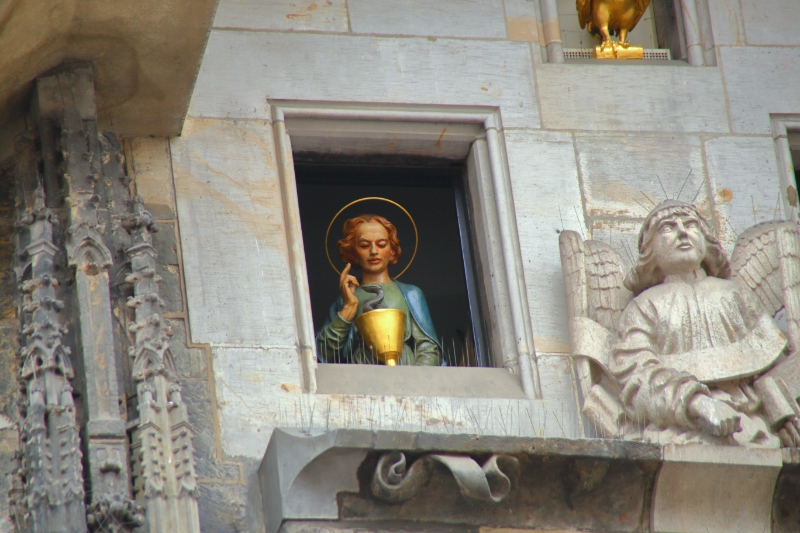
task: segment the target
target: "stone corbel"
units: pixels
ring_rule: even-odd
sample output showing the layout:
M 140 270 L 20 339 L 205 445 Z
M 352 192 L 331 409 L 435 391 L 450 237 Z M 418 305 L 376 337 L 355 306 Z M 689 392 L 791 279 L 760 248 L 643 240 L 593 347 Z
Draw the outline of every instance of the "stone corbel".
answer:
M 777 449 L 700 444 L 668 445 L 612 439 L 559 439 L 336 429 L 320 434 L 277 428 L 273 433 L 259 471 L 267 533 L 382 531 L 436 531 L 487 526 L 508 530 L 565 531 L 651 531 L 655 533 L 797 531 L 798 460 Z
M 507 497 L 511 489 L 511 481 L 509 476 L 513 477 L 518 472 L 519 462 L 516 458 L 506 455 L 493 454 L 482 466 L 469 456 L 442 454 L 430 454 L 419 458 L 408 469 L 404 452 L 395 451 L 382 454 L 376 467 L 371 488 L 374 497 L 392 503 L 403 502 L 414 497 L 428 480 L 432 463 L 443 464 L 453 475 L 459 487 L 462 496 L 468 499 L 498 503 Z

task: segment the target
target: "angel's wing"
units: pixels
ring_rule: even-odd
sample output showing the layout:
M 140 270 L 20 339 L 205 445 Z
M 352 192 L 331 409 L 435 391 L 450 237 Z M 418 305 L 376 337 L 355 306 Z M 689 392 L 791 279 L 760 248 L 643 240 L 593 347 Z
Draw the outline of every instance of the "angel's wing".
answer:
M 566 229 L 559 235 L 559 244 L 563 275 L 567 297 L 568 317 L 588 317 L 587 282 L 586 274 L 584 242 L 578 233 Z
M 793 352 L 800 347 L 800 242 L 798 238 L 798 229 L 794 223 L 786 221 L 775 221 L 762 223 L 747 229 L 738 238 L 731 257 L 732 279 L 750 288 L 758 298 L 767 312 L 774 316 L 780 309 L 785 308 L 790 348 Z
M 619 391 L 617 382 L 606 373 L 608 369 L 609 342 L 618 317 L 632 297 L 632 293 L 624 287 L 623 282 L 626 267 L 618 253 L 606 243 L 590 240 L 584 242 L 579 234 L 573 231 L 562 231 L 559 238 L 560 251 L 567 298 L 572 348 L 575 355 L 584 355 L 577 359 L 575 368 L 584 399 L 583 412 L 601 434 L 613 435 L 618 434 L 624 410 L 617 397 Z
M 576 7 L 579 18 L 580 26 L 582 29 L 586 27 L 587 23 L 592 22 L 592 0 L 576 0 Z
M 568 311 L 570 317 L 585 317 L 590 318 L 609 330 L 613 330 L 620 314 L 632 297 L 632 293 L 623 285 L 626 266 L 620 255 L 609 245 L 603 242 L 590 240 L 584 242 L 576 232 L 567 230 L 560 233 L 559 240 L 563 272 L 567 294 Z
M 627 268 L 620 255 L 609 245 L 603 242 L 590 240 L 585 243 L 586 257 L 586 273 L 589 287 L 587 292 L 588 300 L 589 317 L 608 329 L 613 331 L 616 327 L 617 319 L 632 297 L 632 293 L 624 286 L 623 282 Z

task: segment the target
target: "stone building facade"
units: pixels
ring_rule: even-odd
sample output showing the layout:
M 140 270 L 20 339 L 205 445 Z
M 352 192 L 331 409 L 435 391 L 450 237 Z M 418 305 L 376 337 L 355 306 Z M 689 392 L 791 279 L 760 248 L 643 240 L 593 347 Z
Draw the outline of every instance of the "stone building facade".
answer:
M 151 20 L 132 8 L 123 10 L 131 25 L 152 24 L 152 35 L 129 35 L 127 49 L 140 60 L 119 64 L 75 27 L 58 54 L 19 55 L 0 80 L 6 104 L 0 147 L 0 255 L 6 266 L 0 275 L 0 368 L 0 453 L 4 458 L 2 531 L 207 531 L 496 531 L 500 528 L 570 531 L 797 531 L 800 527 L 797 449 L 759 451 L 709 446 L 685 451 L 660 442 L 633 442 L 601 434 L 582 415 L 583 398 L 572 350 L 558 235 L 567 229 L 608 244 L 633 264 L 639 230 L 651 207 L 670 197 L 697 205 L 728 253 L 744 229 L 772 219 L 798 220 L 796 165 L 800 165 L 800 16 L 793 0 L 690 0 L 685 8 L 653 0 L 648 48 L 672 49 L 672 59 L 619 62 L 565 57 L 560 26 L 572 28 L 566 6 L 551 0 L 357 0 L 295 1 L 220 0 L 195 10 L 179 0 L 163 3 L 169 14 Z M 316 363 L 307 250 L 295 176 L 295 165 L 325 163 L 459 165 L 465 175 L 490 362 L 485 368 L 393 368 Z M 371 476 L 388 451 L 426 464 L 426 482 L 402 504 L 370 493 Z M 489 475 L 489 494 L 463 484 L 475 464 L 485 473 L 491 462 L 511 483 L 505 494 Z M 72 475 L 73 488 L 49 493 L 38 454 L 58 454 L 54 484 Z M 39 330 L 48 330 L 51 363 L 29 362 Z M 0 32 L 34 23 L 18 12 Z M 75 20 L 97 7 L 76 0 Z M 112 97 L 127 83 L 132 87 L 129 99 Z

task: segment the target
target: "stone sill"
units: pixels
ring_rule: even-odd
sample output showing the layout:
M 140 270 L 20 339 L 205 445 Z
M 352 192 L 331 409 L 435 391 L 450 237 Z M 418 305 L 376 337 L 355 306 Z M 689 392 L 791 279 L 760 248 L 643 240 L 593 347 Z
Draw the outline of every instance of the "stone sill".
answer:
M 576 58 L 574 59 L 565 59 L 563 64 L 572 65 L 576 64 L 593 65 L 616 65 L 647 66 L 690 67 L 689 63 L 685 60 L 613 60 L 586 58 Z M 547 65 L 553 65 L 548 63 Z
M 519 377 L 501 368 L 429 367 L 402 366 L 390 367 L 380 365 L 328 364 L 318 364 L 316 371 L 317 393 L 324 394 L 339 394 L 416 397 L 494 398 L 521 399 L 526 398 L 521 386 Z

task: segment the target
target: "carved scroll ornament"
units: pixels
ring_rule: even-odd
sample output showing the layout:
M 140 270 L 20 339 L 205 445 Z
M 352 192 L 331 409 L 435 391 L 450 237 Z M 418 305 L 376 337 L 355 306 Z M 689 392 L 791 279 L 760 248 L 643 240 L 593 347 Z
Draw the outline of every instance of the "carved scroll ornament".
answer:
M 433 462 L 442 464 L 452 473 L 459 487 L 462 496 L 468 499 L 498 503 L 507 497 L 511 489 L 511 478 L 517 473 L 519 466 L 518 460 L 510 456 L 496 454 L 491 456 L 482 466 L 469 456 L 437 454 L 430 454 L 419 458 L 408 468 L 405 453 L 397 451 L 384 453 L 379 460 L 373 477 L 372 492 L 376 498 L 392 503 L 404 502 L 416 495 L 429 479 Z

